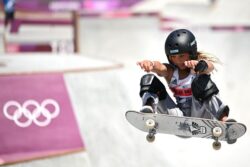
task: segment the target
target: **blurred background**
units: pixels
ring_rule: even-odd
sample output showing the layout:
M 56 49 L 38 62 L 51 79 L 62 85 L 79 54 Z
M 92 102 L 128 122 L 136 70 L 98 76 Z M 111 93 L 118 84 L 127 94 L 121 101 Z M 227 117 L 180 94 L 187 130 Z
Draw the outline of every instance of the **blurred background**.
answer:
M 121 167 L 156 166 L 180 167 L 185 166 L 195 167 L 202 166 L 209 167 L 213 165 L 231 167 L 248 165 L 249 145 L 250 136 L 248 132 L 232 146 L 223 141 L 221 150 L 215 152 L 212 148 L 212 140 L 194 138 L 184 139 L 171 135 L 157 134 L 155 143 L 149 143 L 145 140 L 146 134 L 132 127 L 125 119 L 125 111 L 130 110 L 138 110 L 141 106 L 141 101 L 139 97 L 139 81 L 144 72 L 136 65 L 136 61 L 147 59 L 168 62 L 164 53 L 164 43 L 167 36 L 171 31 L 177 28 L 186 28 L 192 31 L 197 38 L 198 50 L 207 52 L 216 55 L 223 63 L 217 66 L 218 71 L 213 73 L 213 78 L 220 90 L 220 95 L 224 102 L 230 106 L 230 117 L 249 126 L 250 114 L 248 106 L 250 89 L 249 60 L 248 52 L 250 35 L 250 12 L 248 8 L 250 0 L 237 1 L 233 0 L 34 0 L 30 1 L 16 0 L 12 10 L 5 5 L 3 0 L 0 7 L 0 89 L 5 90 L 0 97 L 0 106 L 2 111 L 0 117 L 0 165 L 5 166 L 31 167 L 49 166 L 65 166 L 108 167 L 117 166 Z M 19 102 L 23 108 L 25 101 L 32 99 L 42 104 L 45 98 L 52 98 L 59 103 L 61 117 L 53 118 L 49 126 L 39 127 L 33 124 L 25 128 L 20 128 L 12 122 L 6 120 L 4 108 L 8 100 Z M 68 114 L 60 121 L 58 120 L 63 117 L 63 113 L 71 114 L 69 118 Z M 50 78 L 58 78 L 56 81 Z M 38 150 L 37 145 L 41 145 Z M 30 111 L 34 110 L 27 107 Z

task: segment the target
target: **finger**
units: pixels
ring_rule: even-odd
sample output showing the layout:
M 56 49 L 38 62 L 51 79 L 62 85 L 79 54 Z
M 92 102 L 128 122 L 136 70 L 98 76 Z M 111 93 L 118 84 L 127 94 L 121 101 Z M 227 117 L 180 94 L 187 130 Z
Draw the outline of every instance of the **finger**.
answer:
M 194 69 L 193 68 L 195 67 L 195 63 L 192 61 L 190 61 L 190 68 Z
M 143 62 L 137 62 L 136 64 L 140 66 L 141 66 Z
M 146 65 L 147 64 L 143 63 L 142 62 L 141 67 L 143 70 L 146 70 Z
M 186 61 L 185 63 L 186 67 L 193 69 L 194 69 L 195 66 L 193 61 Z
M 193 66 L 196 66 L 198 62 L 193 60 L 192 62 Z
M 186 67 L 190 68 L 191 66 L 190 61 L 185 61 L 184 63 Z
M 144 68 L 144 63 L 142 62 L 138 62 L 137 66 L 138 64 L 142 70 L 143 69 L 144 71 L 145 66 Z
M 184 64 L 187 68 L 187 61 L 185 61 Z

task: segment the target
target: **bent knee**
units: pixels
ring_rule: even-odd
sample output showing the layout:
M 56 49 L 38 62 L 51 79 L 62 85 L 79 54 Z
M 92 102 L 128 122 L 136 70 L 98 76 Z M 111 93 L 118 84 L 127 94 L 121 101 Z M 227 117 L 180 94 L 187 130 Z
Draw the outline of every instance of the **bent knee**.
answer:
M 166 98 L 167 94 L 166 89 L 162 82 L 153 74 L 144 74 L 146 75 L 142 76 L 140 83 L 140 91 L 139 93 L 141 97 L 142 97 L 145 92 L 148 92 L 153 93 L 157 95 L 158 95 L 159 99 L 161 100 L 165 98 Z

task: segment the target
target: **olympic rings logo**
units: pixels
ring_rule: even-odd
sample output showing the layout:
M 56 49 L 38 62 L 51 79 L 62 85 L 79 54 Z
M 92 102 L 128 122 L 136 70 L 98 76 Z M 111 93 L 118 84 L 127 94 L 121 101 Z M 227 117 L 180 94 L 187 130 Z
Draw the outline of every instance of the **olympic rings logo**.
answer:
M 46 126 L 50 124 L 52 120 L 58 116 L 60 112 L 60 108 L 58 104 L 55 100 L 51 99 L 45 99 L 40 105 L 37 101 L 33 100 L 29 100 L 25 101 L 22 105 L 20 104 L 16 101 L 10 101 L 6 102 L 3 108 L 3 112 L 6 118 L 10 120 L 13 120 L 17 126 L 25 128 L 26 127 L 30 126 L 33 122 L 38 126 L 42 127 Z M 49 109 L 51 105 L 54 111 L 50 111 Z M 42 122 L 41 119 L 39 121 L 39 117 L 43 117 Z M 33 109 L 31 112 L 31 108 Z M 24 120 L 23 118 L 25 118 L 25 122 Z

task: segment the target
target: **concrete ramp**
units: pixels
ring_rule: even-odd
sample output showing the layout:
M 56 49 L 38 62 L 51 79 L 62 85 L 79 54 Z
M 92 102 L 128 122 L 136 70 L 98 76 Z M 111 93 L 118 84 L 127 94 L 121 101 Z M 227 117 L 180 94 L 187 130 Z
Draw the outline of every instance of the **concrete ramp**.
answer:
M 250 2 L 249 0 L 243 0 L 239 2 L 232 0 L 219 0 L 215 1 L 203 0 L 167 0 L 157 0 L 157 3 L 153 1 L 147 1 L 144 3 L 140 3 L 136 5 L 133 9 L 133 11 L 149 12 L 151 11 L 158 12 L 161 19 L 161 28 L 164 29 L 189 28 L 203 29 L 207 29 L 211 28 L 217 30 L 249 30 L 250 24 L 249 20 L 250 16 L 248 7 Z
M 168 162 L 158 155 L 159 151 L 154 144 L 148 144 L 145 139 L 145 134 L 141 133 L 130 125 L 125 118 L 125 111 L 133 107 L 132 103 L 141 104 L 136 100 L 138 96 L 131 96 L 130 91 L 130 85 L 126 84 L 123 79 L 129 76 L 123 68 L 118 70 L 114 70 L 73 74 L 66 74 L 65 78 L 69 86 L 69 91 L 74 105 L 77 112 L 77 118 L 81 128 L 81 132 L 85 137 L 86 146 L 92 166 L 97 167 L 109 167 L 113 166 L 126 167 L 135 167 L 142 166 L 146 167 L 153 166 L 169 166 Z M 135 77 L 130 73 L 131 79 Z M 137 82 L 137 80 L 132 80 L 129 82 Z M 133 95 L 138 94 L 133 91 Z
M 81 72 L 101 70 L 116 68 L 123 66 L 121 64 L 104 60 L 99 60 L 88 57 L 72 54 L 56 54 L 34 53 L 25 53 L 23 54 L 14 54 L 4 55 L 0 56 L 0 75 L 26 74 L 43 73 L 62 73 L 77 72 Z

